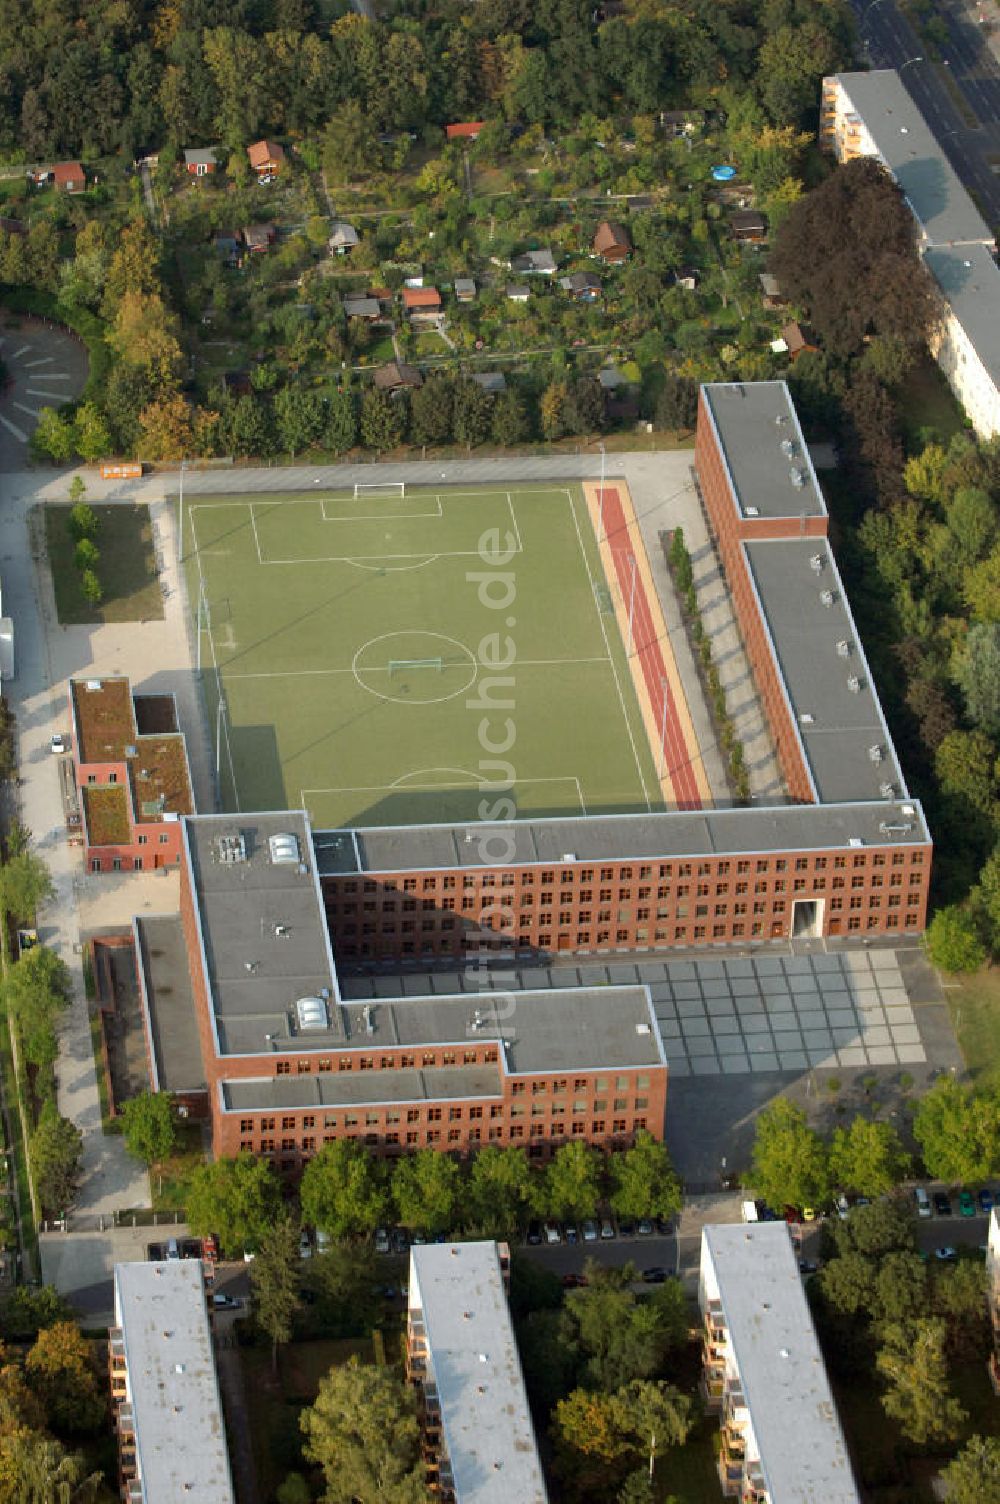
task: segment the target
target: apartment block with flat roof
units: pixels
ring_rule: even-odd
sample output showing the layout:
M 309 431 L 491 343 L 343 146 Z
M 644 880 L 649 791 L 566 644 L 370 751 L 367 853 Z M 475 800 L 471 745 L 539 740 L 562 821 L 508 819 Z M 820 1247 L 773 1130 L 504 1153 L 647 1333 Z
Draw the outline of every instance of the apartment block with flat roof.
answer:
M 722 1494 L 750 1504 L 859 1504 L 859 1496 L 805 1295 L 789 1229 L 784 1222 L 704 1226 L 702 1233 L 699 1298 L 704 1325 L 702 1391 L 709 1410 L 719 1415 L 722 1440 L 718 1464 Z
M 187 1497 L 201 1504 L 235 1504 L 201 1262 L 197 1260 L 121 1263 L 114 1269 L 114 1325 L 109 1334 L 110 1383 L 118 1434 L 122 1504 L 177 1504 Z
M 547 1494 L 529 1409 L 507 1299 L 509 1255 L 506 1245 L 484 1241 L 420 1246 L 411 1248 L 407 1324 L 407 1378 L 419 1388 L 429 1488 L 447 1504 L 546 1504 Z

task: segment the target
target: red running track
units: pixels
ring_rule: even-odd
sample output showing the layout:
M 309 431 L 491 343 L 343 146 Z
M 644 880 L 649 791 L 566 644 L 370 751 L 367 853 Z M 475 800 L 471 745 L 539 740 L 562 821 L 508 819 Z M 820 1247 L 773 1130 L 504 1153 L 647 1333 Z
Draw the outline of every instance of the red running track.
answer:
M 635 590 L 632 617 L 633 652 L 637 657 L 648 697 L 656 719 L 656 736 L 658 741 L 661 725 L 665 728 L 663 744 L 663 769 L 671 784 L 679 807 L 685 809 L 700 809 L 703 804 L 691 761 L 691 754 L 681 726 L 675 698 L 668 682 L 656 624 L 650 609 L 642 576 L 632 547 L 623 505 L 617 487 L 604 486 L 603 491 L 603 533 L 611 550 L 614 568 L 623 603 L 623 614 L 627 620 L 635 575 Z

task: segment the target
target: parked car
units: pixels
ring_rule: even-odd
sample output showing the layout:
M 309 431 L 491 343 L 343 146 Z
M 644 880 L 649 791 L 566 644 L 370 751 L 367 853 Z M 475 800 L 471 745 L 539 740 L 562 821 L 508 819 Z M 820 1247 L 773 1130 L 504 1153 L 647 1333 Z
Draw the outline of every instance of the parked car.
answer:
M 586 1243 L 591 1243 L 598 1240 L 599 1233 L 598 1226 L 595 1220 L 591 1219 L 585 1219 L 582 1224 L 583 1241 Z
M 804 1222 L 809 1223 L 814 1222 L 817 1218 L 817 1210 L 809 1206 L 804 1206 L 802 1210 L 802 1217 Z
M 563 1287 L 568 1289 L 586 1287 L 589 1283 L 588 1278 L 584 1275 L 579 1273 L 569 1272 L 562 1276 L 562 1283 Z
M 413 1230 L 410 1239 L 411 1246 L 424 1246 L 427 1242 L 427 1236 L 423 1229 L 418 1228 Z
M 672 1220 L 659 1217 L 655 1219 L 655 1228 L 657 1235 L 662 1237 L 670 1235 L 673 1229 Z
M 984 1215 L 988 1215 L 992 1211 L 994 1204 L 994 1197 L 992 1191 L 987 1188 L 982 1188 L 978 1194 L 978 1201 L 980 1210 Z
M 937 1215 L 943 1217 L 950 1217 L 953 1215 L 952 1206 L 949 1198 L 944 1192 L 936 1192 L 933 1197 L 934 1208 Z
M 544 1240 L 547 1245 L 552 1245 L 559 1244 L 562 1240 L 562 1234 L 558 1223 L 553 1221 L 546 1221 L 544 1225 Z
M 641 1237 L 648 1237 L 653 1235 L 654 1229 L 654 1225 L 652 1220 L 648 1218 L 640 1218 L 637 1224 L 637 1234 Z
M 600 1228 L 600 1236 L 602 1240 L 612 1240 L 616 1236 L 614 1224 L 611 1220 L 606 1218 L 601 1221 Z
M 959 1194 L 959 1212 L 962 1217 L 972 1217 L 976 1215 L 976 1205 L 975 1198 L 972 1193 L 966 1189 L 962 1189 Z
M 579 1240 L 579 1233 L 575 1224 L 571 1222 L 566 1222 L 564 1229 L 564 1234 L 565 1240 L 568 1245 L 576 1245 Z
M 374 1250 L 376 1254 L 384 1256 L 389 1254 L 391 1246 L 389 1233 L 387 1229 L 383 1227 L 378 1227 L 375 1232 L 374 1237 Z
M 311 1258 L 313 1253 L 312 1244 L 307 1230 L 303 1228 L 300 1233 L 299 1246 L 299 1256 L 301 1260 L 307 1260 Z
M 242 1300 L 224 1293 L 218 1293 L 212 1295 L 212 1304 L 215 1309 L 228 1309 L 233 1310 L 242 1308 L 243 1304 Z
M 401 1228 L 391 1230 L 390 1237 L 391 1250 L 394 1255 L 405 1255 L 409 1247 L 409 1241 L 405 1230 Z
M 60 755 L 68 751 L 68 742 L 66 737 L 61 733 L 55 733 L 50 740 L 50 752 L 55 755 Z
M 218 1245 L 216 1237 L 212 1234 L 208 1234 L 202 1240 L 202 1257 L 209 1261 L 216 1261 L 218 1258 Z
M 932 1208 L 930 1198 L 927 1192 L 923 1187 L 917 1186 L 913 1191 L 918 1216 L 922 1218 L 928 1218 L 932 1216 Z
M 526 1237 L 526 1241 L 529 1246 L 536 1246 L 542 1243 L 542 1231 L 540 1222 L 536 1219 L 532 1219 L 528 1224 Z
M 323 1229 L 317 1228 L 314 1235 L 315 1239 L 316 1252 L 320 1254 L 325 1253 L 330 1248 L 332 1241 L 329 1234 Z
M 783 1207 L 783 1217 L 786 1223 L 790 1225 L 797 1225 L 802 1223 L 802 1215 L 798 1208 L 788 1204 Z
M 619 1218 L 618 1227 L 619 1236 L 623 1238 L 631 1238 L 635 1236 L 636 1230 L 636 1225 L 634 1219 L 623 1219 Z
M 816 1273 L 819 1268 L 819 1263 L 815 1260 L 803 1259 L 799 1261 L 799 1269 L 801 1274 L 806 1275 L 811 1275 Z
M 652 1266 L 642 1270 L 642 1281 L 648 1284 L 659 1284 L 664 1283 L 669 1276 L 667 1270 L 661 1266 Z
M 944 1262 L 949 1262 L 957 1260 L 957 1252 L 955 1248 L 950 1246 L 945 1245 L 934 1249 L 934 1257 L 938 1260 Z
M 835 1207 L 838 1217 L 842 1220 L 847 1220 L 849 1214 L 850 1208 L 848 1200 L 845 1194 L 842 1192 L 837 1195 L 835 1203 Z

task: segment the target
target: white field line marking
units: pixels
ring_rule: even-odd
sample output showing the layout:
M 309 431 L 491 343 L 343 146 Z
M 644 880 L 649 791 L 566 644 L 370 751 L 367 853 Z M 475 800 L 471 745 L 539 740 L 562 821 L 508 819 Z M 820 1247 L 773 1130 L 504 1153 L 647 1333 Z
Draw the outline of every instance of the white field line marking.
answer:
M 603 617 L 598 607 L 593 573 L 589 564 L 572 495 L 566 491 L 582 557 L 591 585 L 591 597 L 605 643 L 609 657 L 612 657 L 611 647 Z M 635 741 L 617 668 L 612 659 L 612 671 L 640 783 L 649 811 L 652 807 L 642 770 Z
M 253 671 L 229 673 L 229 679 L 286 679 L 296 677 L 324 676 L 356 673 L 353 666 L 277 671 Z M 608 664 L 613 665 L 613 660 L 609 657 L 598 656 L 575 659 L 515 660 L 513 667 L 563 667 L 579 665 Z M 386 665 L 364 666 L 364 674 L 388 673 L 393 671 Z M 456 667 L 460 665 L 453 664 L 446 667 Z
M 308 796 L 323 796 L 360 793 L 365 794 L 399 792 L 402 779 L 417 776 L 422 772 L 434 770 L 418 770 L 417 774 L 407 774 L 387 785 L 335 786 L 314 788 L 304 787 L 299 791 L 304 804 L 308 803 Z M 503 784 L 504 789 L 524 785 L 568 783 L 574 785 L 581 805 L 585 810 L 578 778 L 574 775 L 553 775 L 544 777 L 527 777 L 515 779 L 513 785 Z M 498 786 L 476 775 L 467 774 L 468 783 L 457 783 L 449 786 L 453 788 L 473 788 L 485 791 Z M 449 785 L 415 783 L 408 786 L 414 791 L 432 790 L 441 791 Z
M 43 398 L 50 402 L 63 399 L 64 394 L 59 392 L 48 391 L 35 388 L 26 388 L 26 395 Z
M 30 369 L 45 364 L 53 363 L 55 357 L 51 356 L 45 357 L 41 357 L 29 362 L 25 362 L 26 369 Z
M 32 349 L 30 343 L 22 346 L 17 350 L 12 353 L 12 359 L 17 359 Z
M 27 435 L 14 424 L 0 413 L 0 424 L 16 438 L 21 442 L 27 442 Z
M 52 373 L 34 372 L 30 379 L 39 380 L 47 382 L 58 381 L 68 381 L 72 379 L 70 375 L 65 373 Z
M 222 725 L 225 735 L 226 747 L 234 798 L 238 812 L 241 808 L 228 727 L 228 711 L 224 710 L 222 716 Z M 202 627 L 200 607 L 196 624 L 196 631 L 206 630 L 209 637 L 216 682 L 217 700 L 223 695 L 221 676 L 210 619 L 207 627 Z M 188 513 L 199 574 L 199 603 L 207 598 L 200 550 L 198 546 L 193 507 Z M 180 551 L 183 558 L 183 538 L 180 538 Z M 218 705 L 215 710 L 218 716 Z
M 12 406 L 20 411 L 33 417 L 40 417 L 40 409 L 33 408 L 17 401 L 12 401 Z

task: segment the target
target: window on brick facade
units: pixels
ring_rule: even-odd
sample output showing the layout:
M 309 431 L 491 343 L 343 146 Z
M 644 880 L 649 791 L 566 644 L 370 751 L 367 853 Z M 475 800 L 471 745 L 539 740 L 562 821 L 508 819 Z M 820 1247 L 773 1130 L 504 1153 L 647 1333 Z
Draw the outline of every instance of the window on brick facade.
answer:
M 290 1074 L 290 1061 L 278 1061 L 276 1065 L 276 1075 L 285 1075 Z

